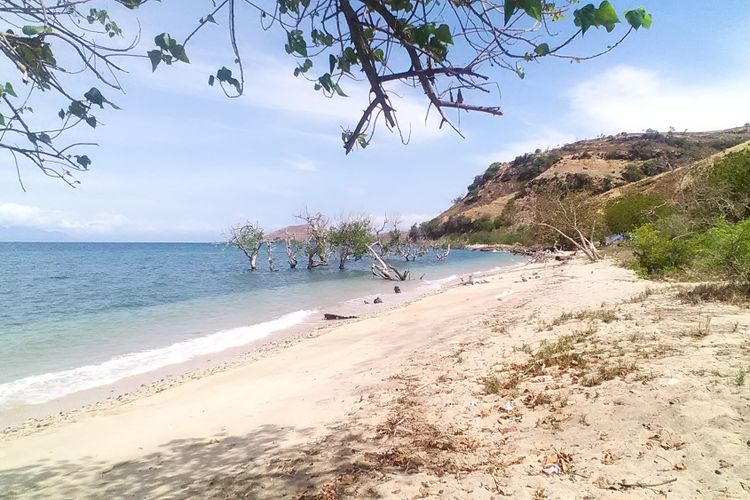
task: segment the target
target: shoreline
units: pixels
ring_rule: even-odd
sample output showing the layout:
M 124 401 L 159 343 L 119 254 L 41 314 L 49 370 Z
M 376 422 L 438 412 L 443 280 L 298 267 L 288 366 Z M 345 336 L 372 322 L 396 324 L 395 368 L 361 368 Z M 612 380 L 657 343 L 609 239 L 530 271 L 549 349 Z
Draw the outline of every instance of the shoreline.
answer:
M 501 271 L 466 286 L 454 286 L 376 315 L 326 326 L 248 361 L 110 406 L 97 408 L 0 439 L 0 481 L 10 498 L 66 497 L 197 498 L 479 498 L 644 498 L 739 498 L 750 489 L 750 458 L 747 454 L 747 409 L 750 397 L 742 375 L 750 366 L 746 345 L 750 311 L 729 305 L 680 303 L 673 285 L 645 281 L 608 261 L 590 263 L 574 259 L 563 262 L 536 263 Z
M 327 321 L 322 318 L 324 311 L 317 309 L 311 312 L 316 316 L 307 318 L 299 323 L 243 345 L 204 355 L 199 355 L 187 361 L 166 365 L 153 370 L 122 378 L 112 383 L 76 392 L 42 403 L 0 411 L 10 423 L 0 426 L 0 440 L 19 435 L 25 435 L 61 422 L 73 421 L 79 415 L 124 404 L 179 385 L 256 361 L 264 356 L 309 338 L 313 338 L 324 334 L 340 325 L 373 318 L 391 311 L 405 307 L 422 298 L 441 293 L 453 287 L 461 285 L 460 279 L 467 275 L 479 279 L 527 266 L 529 262 L 521 262 L 434 280 L 426 280 L 430 284 L 422 290 L 412 290 L 400 297 L 396 294 L 391 295 L 398 300 L 392 303 L 362 305 L 358 302 L 381 294 L 370 294 L 343 300 L 335 304 L 336 311 L 345 315 L 357 315 L 355 319 Z

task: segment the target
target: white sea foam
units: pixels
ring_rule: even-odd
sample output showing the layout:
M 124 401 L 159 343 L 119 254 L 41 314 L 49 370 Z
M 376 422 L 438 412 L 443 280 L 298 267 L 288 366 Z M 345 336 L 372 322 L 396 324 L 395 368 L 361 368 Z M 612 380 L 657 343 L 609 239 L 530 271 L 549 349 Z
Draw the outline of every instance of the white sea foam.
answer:
M 317 311 L 299 310 L 269 321 L 253 325 L 219 331 L 212 334 L 186 341 L 179 342 L 166 347 L 121 355 L 97 365 L 89 365 L 67 370 L 31 376 L 0 385 L 0 408 L 14 406 L 21 404 L 41 404 L 77 392 L 110 384 L 127 377 L 149 372 L 163 367 L 188 361 L 196 357 L 210 354 L 245 345 L 264 338 L 272 333 L 286 329 L 298 324 Z
M 437 285 L 441 286 L 450 283 L 459 279 L 458 275 L 453 274 L 451 275 L 443 278 L 431 280 L 425 280 L 425 282 L 431 285 Z

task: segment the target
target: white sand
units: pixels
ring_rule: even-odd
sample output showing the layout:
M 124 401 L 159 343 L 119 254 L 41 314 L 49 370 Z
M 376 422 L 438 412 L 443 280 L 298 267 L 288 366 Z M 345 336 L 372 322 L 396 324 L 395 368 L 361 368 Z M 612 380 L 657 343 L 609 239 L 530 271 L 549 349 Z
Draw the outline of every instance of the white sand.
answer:
M 167 388 L 159 386 L 130 401 L 54 419 L 35 431 L 10 434 L 0 440 L 0 497 L 19 498 L 207 498 L 313 498 L 423 497 L 443 498 L 539 498 L 608 497 L 739 498 L 750 495 L 750 430 L 747 419 L 750 388 L 736 384 L 740 369 L 750 370 L 749 311 L 727 306 L 690 306 L 678 304 L 666 289 L 639 302 L 626 301 L 652 285 L 608 263 L 590 264 L 575 262 L 560 266 L 539 264 L 501 273 L 482 284 L 459 286 L 371 318 L 332 327 L 254 360 Z M 589 387 L 570 370 L 543 367 L 540 373 L 524 375 L 513 388 L 501 388 L 497 394 L 485 394 L 481 378 L 497 376 L 502 383 L 514 372 L 526 370 L 529 354 L 543 341 L 586 330 L 572 350 L 582 351 L 588 377 L 610 367 L 611 378 Z M 564 312 L 599 310 L 604 302 L 613 307 L 617 320 L 569 319 L 546 329 L 545 325 Z M 713 317 L 708 335 L 697 335 L 699 318 Z M 553 465 L 562 473 L 549 475 L 541 471 Z

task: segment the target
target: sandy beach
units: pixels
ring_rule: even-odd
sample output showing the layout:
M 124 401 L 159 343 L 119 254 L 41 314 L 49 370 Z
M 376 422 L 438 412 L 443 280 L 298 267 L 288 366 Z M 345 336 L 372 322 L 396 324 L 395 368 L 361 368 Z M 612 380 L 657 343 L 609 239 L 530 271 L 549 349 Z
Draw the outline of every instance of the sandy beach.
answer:
M 638 280 L 632 272 L 606 261 L 594 264 L 576 262 L 534 264 L 497 273 L 471 285 L 457 286 L 372 317 L 336 324 L 263 352 L 260 356 L 150 388 L 128 398 L 23 427 L 0 438 L 0 497 L 5 498 L 651 498 L 745 498 L 750 496 L 750 382 L 743 379 L 750 366 L 750 311 L 729 305 L 681 303 L 675 286 Z

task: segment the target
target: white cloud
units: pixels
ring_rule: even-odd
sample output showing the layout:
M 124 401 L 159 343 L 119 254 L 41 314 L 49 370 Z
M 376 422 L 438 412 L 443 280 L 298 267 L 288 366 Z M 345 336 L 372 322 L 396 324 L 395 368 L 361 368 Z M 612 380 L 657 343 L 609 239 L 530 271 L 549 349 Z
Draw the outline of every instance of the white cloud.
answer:
M 103 213 L 88 217 L 79 217 L 56 210 L 47 210 L 32 206 L 13 203 L 0 203 L 0 227 L 21 227 L 78 234 L 110 234 L 127 224 L 126 218 L 120 215 Z
M 361 113 L 369 103 L 369 87 L 362 81 L 343 79 L 340 84 L 348 97 L 334 96 L 330 98 L 313 89 L 314 82 L 293 75 L 294 64 L 292 59 L 287 60 L 274 58 L 260 52 L 245 56 L 246 77 L 243 95 L 235 100 L 227 99 L 219 89 L 209 87 L 206 82 L 208 75 L 214 73 L 216 69 L 204 64 L 194 63 L 161 69 L 152 74 L 142 67 L 136 68 L 132 74 L 135 83 L 169 92 L 228 102 L 234 101 L 243 105 L 289 114 L 296 117 L 332 122 L 338 125 L 353 127 L 359 119 Z M 438 138 L 450 133 L 449 127 L 441 127 L 435 111 L 427 118 L 427 98 L 407 86 L 395 83 L 388 88 L 391 100 L 405 140 L 416 142 Z M 397 130 L 388 136 L 400 142 L 399 134 Z M 381 116 L 378 133 L 385 130 Z M 376 134 L 382 139 L 384 134 Z
M 298 156 L 291 157 L 284 160 L 291 169 L 302 172 L 318 172 L 317 162 L 313 159 L 297 155 Z
M 624 131 L 634 132 L 649 128 L 665 130 L 672 126 L 679 130 L 689 129 L 695 131 L 728 128 L 742 125 L 750 120 L 750 100 L 747 95 L 747 83 L 750 79 L 750 75 L 728 78 L 718 75 L 710 81 L 697 83 L 682 81 L 660 73 L 629 66 L 617 66 L 572 88 L 569 94 L 572 120 L 587 127 L 594 133 L 614 133 Z
M 418 213 L 410 213 L 408 214 L 391 214 L 371 215 L 373 226 L 379 228 L 383 223 L 387 219 L 391 225 L 394 219 L 398 221 L 401 230 L 408 230 L 413 224 L 417 224 L 432 219 L 435 215 L 430 215 Z
M 572 135 L 552 129 L 546 129 L 542 128 L 530 134 L 531 138 L 507 143 L 501 149 L 475 156 L 476 161 L 482 165 L 486 166 L 494 162 L 507 162 L 519 155 L 527 153 L 532 153 L 537 149 L 544 150 L 561 146 L 567 143 L 573 142 L 577 139 Z

